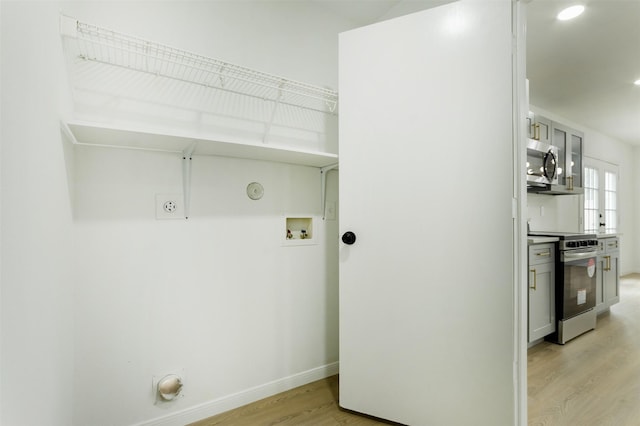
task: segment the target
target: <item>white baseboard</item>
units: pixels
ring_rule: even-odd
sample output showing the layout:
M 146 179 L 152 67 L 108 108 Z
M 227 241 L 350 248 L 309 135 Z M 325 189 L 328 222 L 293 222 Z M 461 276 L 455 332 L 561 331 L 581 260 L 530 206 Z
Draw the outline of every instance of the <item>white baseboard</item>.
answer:
M 136 424 L 131 426 L 183 426 L 230 410 L 291 389 L 337 374 L 339 370 L 339 363 L 335 362 L 267 383 L 232 394 L 183 410 Z

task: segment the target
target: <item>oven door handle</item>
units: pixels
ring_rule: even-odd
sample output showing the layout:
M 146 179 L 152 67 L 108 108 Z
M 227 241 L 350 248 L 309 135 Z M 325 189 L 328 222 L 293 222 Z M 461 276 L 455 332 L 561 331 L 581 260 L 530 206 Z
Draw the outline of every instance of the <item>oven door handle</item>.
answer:
M 588 258 L 595 257 L 597 256 L 597 252 L 598 251 L 595 250 L 591 251 L 578 252 L 570 251 L 565 251 L 563 256 L 565 261 L 576 260 Z

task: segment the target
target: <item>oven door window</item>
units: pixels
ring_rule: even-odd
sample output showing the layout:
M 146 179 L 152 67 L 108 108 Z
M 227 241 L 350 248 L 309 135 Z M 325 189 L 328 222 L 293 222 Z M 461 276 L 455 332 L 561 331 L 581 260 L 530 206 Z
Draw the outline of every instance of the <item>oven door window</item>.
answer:
M 563 264 L 563 269 L 562 310 L 562 319 L 566 319 L 574 316 L 595 307 L 596 303 L 596 276 L 595 272 L 596 264 L 596 257 L 578 260 L 566 261 Z

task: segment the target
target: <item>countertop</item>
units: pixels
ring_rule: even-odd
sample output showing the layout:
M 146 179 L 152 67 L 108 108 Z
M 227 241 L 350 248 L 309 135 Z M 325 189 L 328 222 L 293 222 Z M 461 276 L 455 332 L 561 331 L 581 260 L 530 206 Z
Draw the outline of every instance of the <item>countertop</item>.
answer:
M 621 233 L 611 232 L 606 232 L 604 233 L 599 233 L 597 234 L 597 238 L 605 238 L 618 237 L 622 235 Z
M 529 235 L 527 241 L 528 245 L 559 242 L 557 241 L 561 240 L 557 237 L 547 236 L 533 236 Z M 597 238 L 599 239 L 619 237 L 623 234 L 620 233 L 608 232 L 606 233 L 597 233 Z
M 527 241 L 529 245 L 547 243 L 559 242 L 557 241 L 561 240 L 557 237 L 535 236 L 528 236 L 528 237 Z

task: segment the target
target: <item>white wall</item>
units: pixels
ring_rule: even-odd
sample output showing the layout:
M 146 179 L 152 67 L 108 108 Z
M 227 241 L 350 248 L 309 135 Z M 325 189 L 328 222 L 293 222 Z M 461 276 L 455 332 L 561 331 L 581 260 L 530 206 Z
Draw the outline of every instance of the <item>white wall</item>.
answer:
M 164 417 L 167 424 L 183 424 L 270 392 L 335 370 L 337 359 L 337 221 L 321 221 L 319 169 L 247 160 L 201 157 L 193 159 L 192 213 L 189 220 L 156 221 L 154 194 L 182 192 L 180 160 L 173 155 L 86 148 L 69 151 L 68 141 L 62 141 L 57 118 L 69 115 L 58 25 L 58 11 L 81 20 L 319 86 L 337 87 L 337 35 L 354 24 L 329 14 L 317 5 L 298 2 L 122 2 L 2 3 L 2 198 L 2 424 L 13 426 L 32 425 L 159 424 Z M 314 216 L 317 245 L 282 247 L 285 214 Z M 152 377 L 175 371 L 185 376 L 184 397 L 171 404 L 153 405 Z M 252 202 L 244 195 L 247 183 L 259 180 L 265 187 L 264 199 Z M 337 200 L 337 172 L 329 174 L 329 203 Z
M 636 157 L 637 149 L 594 130 L 582 124 L 573 122 L 546 110 L 531 106 L 533 112 L 557 121 L 584 132 L 584 155 L 618 165 L 620 173 L 619 180 L 619 200 L 621 244 L 621 273 L 626 274 L 640 270 L 640 262 L 637 258 L 640 249 L 637 245 L 637 234 L 640 227 L 640 222 L 637 218 L 636 194 L 637 182 L 636 170 L 638 163 Z M 562 216 L 563 220 L 568 216 L 579 213 L 579 207 L 577 208 L 576 196 L 559 196 L 540 195 L 528 197 L 529 213 L 533 218 L 531 226 L 552 226 L 551 219 Z M 536 217 L 540 206 L 546 206 L 546 218 Z M 544 229 L 555 230 L 564 231 L 568 229 Z M 556 226 L 565 225 L 556 221 Z
M 337 245 L 335 221 L 321 222 L 318 169 L 264 162 L 196 156 L 193 161 L 192 216 L 187 220 L 154 221 L 154 193 L 180 192 L 181 172 L 179 159 L 171 155 L 84 148 L 76 151 L 76 343 L 76 424 L 99 424 L 109 418 L 110 424 L 132 424 L 207 402 L 337 362 L 337 279 L 334 258 Z M 314 216 L 315 246 L 283 247 L 285 228 L 282 216 L 286 213 Z M 152 405 L 151 378 L 173 372 L 185 374 L 185 397 L 172 404 Z M 259 201 L 250 201 L 245 193 L 246 184 L 255 180 L 264 184 L 265 196 Z M 334 190 L 329 196 L 333 202 L 337 195 Z
M 580 195 L 567 195 L 557 196 L 533 193 L 527 194 L 527 219 L 529 223 L 531 231 L 581 232 L 581 227 L 579 222 L 582 204 Z
M 181 165 L 178 157 L 170 155 L 81 149 L 76 152 L 75 244 L 77 248 L 75 424 L 134 424 L 192 408 L 208 405 L 208 415 L 227 407 L 224 399 L 279 380 L 295 385 L 295 377 L 323 368 L 334 371 L 337 360 L 337 306 L 336 221 L 321 222 L 320 175 L 317 169 L 253 161 L 198 157 L 193 160 L 191 215 L 189 221 L 158 221 L 154 220 L 155 193 L 181 193 Z M 162 2 L 95 6 L 72 5 L 63 9 L 66 14 L 91 22 L 268 72 L 319 85 L 337 87 L 337 33 L 348 24 L 315 8 L 292 3 L 266 3 L 224 2 L 179 4 Z M 317 245 L 283 248 L 284 214 L 313 216 Z M 172 404 L 154 405 L 151 390 L 152 377 L 172 372 L 185 374 L 185 396 Z M 263 183 L 266 195 L 259 201 L 250 201 L 244 191 L 251 180 Z M 331 181 L 330 202 L 337 199 L 335 179 Z M 196 419 L 181 415 L 174 424 Z
M 52 3 L 18 2 L 0 2 L 1 15 L 2 119 L 1 133 L 2 149 L 2 205 L 1 324 L 2 352 L 1 411 L 0 424 L 8 426 L 29 426 L 42 425 L 65 426 L 72 424 L 72 392 L 74 352 L 71 265 L 71 209 L 65 165 L 65 154 L 59 131 L 58 116 L 64 102 L 60 95 L 65 80 L 61 74 L 62 56 L 58 36 L 57 5 Z

